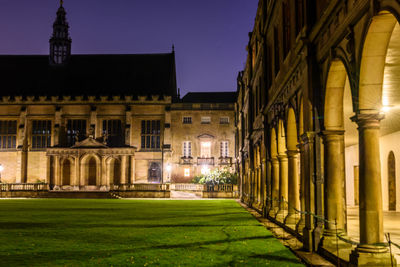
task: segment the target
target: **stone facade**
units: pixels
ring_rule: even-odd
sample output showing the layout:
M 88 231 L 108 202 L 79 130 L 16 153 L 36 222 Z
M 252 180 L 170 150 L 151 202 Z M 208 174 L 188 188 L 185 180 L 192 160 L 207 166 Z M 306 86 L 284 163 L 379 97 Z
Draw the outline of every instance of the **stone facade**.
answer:
M 235 171 L 235 136 L 234 105 L 235 93 L 200 93 L 202 97 L 198 97 L 196 93 L 190 93 L 179 103 L 174 103 L 171 107 L 171 146 L 172 152 L 167 162 L 171 165 L 170 182 L 190 182 L 197 175 L 210 171 L 215 168 L 226 168 L 231 171 Z M 219 104 L 217 99 L 226 96 Z M 195 101 L 186 99 L 191 96 Z
M 375 244 L 384 242 L 382 209 L 400 207 L 394 202 L 399 191 L 399 178 L 395 171 L 397 144 L 395 140 L 399 133 L 398 90 L 400 39 L 400 5 L 398 1 L 385 0 L 319 1 L 291 0 L 260 0 L 253 30 L 250 34 L 246 67 L 238 76 L 238 99 L 236 107 L 236 117 L 238 133 L 237 161 L 241 179 L 241 199 L 279 224 L 294 232 L 303 240 L 304 248 L 310 251 L 319 250 L 335 258 L 337 247 L 351 265 L 391 266 L 391 260 L 388 250 Z M 359 203 L 360 217 L 360 244 L 355 248 L 341 240 L 337 245 L 336 232 L 345 238 L 347 234 L 346 206 L 350 203 Z
M 130 185 L 143 183 L 188 182 L 202 170 L 225 167 L 234 170 L 235 125 L 234 120 L 235 92 L 221 93 L 190 93 L 181 99 L 178 95 L 176 84 L 175 52 L 160 54 L 104 55 L 71 55 L 71 41 L 65 8 L 61 2 L 53 28 L 49 55 L 0 56 L 0 163 L 4 170 L 0 172 L 1 182 L 21 184 L 32 183 L 47 183 L 50 190 L 67 191 L 106 191 L 124 189 Z M 183 144 L 190 141 L 190 147 L 185 148 L 188 154 L 183 155 Z M 204 142 L 209 145 L 209 151 L 199 149 Z M 190 124 L 182 122 L 184 117 L 190 117 Z

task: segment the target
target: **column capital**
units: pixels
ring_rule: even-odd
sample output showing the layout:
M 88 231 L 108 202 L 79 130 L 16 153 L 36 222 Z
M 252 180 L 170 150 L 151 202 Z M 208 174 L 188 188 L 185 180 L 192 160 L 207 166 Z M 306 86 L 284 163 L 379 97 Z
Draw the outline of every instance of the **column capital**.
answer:
M 279 162 L 283 162 L 288 160 L 288 156 L 285 154 L 279 154 L 277 158 L 278 158 Z
M 381 120 L 384 119 L 385 115 L 380 113 L 358 113 L 350 119 L 354 122 L 356 122 L 359 127 L 359 129 L 379 129 Z
M 291 158 L 296 157 L 299 153 L 299 151 L 297 150 L 287 150 L 286 153 L 289 158 Z
M 334 142 L 336 141 L 340 141 L 344 139 L 344 135 L 345 131 L 343 130 L 324 130 L 326 131 L 322 131 L 322 136 L 324 143 Z
M 303 133 L 301 136 L 302 145 L 309 144 L 307 143 L 312 143 L 314 142 L 314 138 L 316 134 L 316 133 L 312 131 L 308 131 L 308 132 Z

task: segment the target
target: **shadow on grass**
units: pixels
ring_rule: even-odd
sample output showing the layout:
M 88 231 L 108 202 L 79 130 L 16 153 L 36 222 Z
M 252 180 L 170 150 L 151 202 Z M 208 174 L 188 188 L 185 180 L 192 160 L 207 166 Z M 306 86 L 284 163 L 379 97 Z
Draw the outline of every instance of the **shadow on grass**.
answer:
M 287 262 L 301 264 L 301 262 L 299 259 L 292 257 L 294 258 L 283 257 L 285 256 L 275 255 L 278 254 L 282 254 L 288 251 L 284 250 L 283 250 L 281 251 L 275 252 L 271 254 L 256 254 L 248 256 L 250 258 L 254 258 L 261 259 L 278 261 L 283 262 Z
M 230 239 L 198 242 L 180 244 L 162 245 L 125 249 L 104 249 L 92 251 L 93 250 L 65 251 L 37 251 L 39 252 L 32 251 L 28 253 L 9 254 L 5 255 L 4 252 L 0 254 L 0 258 L 2 259 L 2 264 L 11 265 L 12 264 L 21 263 L 21 261 L 28 262 L 34 265 L 39 264 L 43 264 L 53 262 L 56 260 L 63 261 L 87 261 L 93 259 L 103 259 L 122 254 L 134 254 L 143 251 L 156 250 L 185 249 L 189 248 L 196 249 L 196 248 L 207 249 L 205 246 L 219 244 L 256 240 L 263 240 L 273 238 L 272 236 L 258 236 L 253 237 Z M 278 252 L 274 252 L 273 254 L 258 255 L 244 255 L 242 256 L 253 258 L 282 261 L 293 263 L 299 263 L 299 261 L 294 258 L 274 255 Z M 213 250 L 216 254 L 218 251 Z M 219 253 L 222 255 L 225 253 Z
M 111 224 L 107 223 L 101 224 L 69 223 L 47 223 L 25 222 L 4 222 L 0 224 L 0 229 L 7 230 L 28 229 L 32 228 L 51 229 L 71 229 L 76 228 L 80 229 L 91 228 L 145 228 L 161 228 L 184 227 L 232 227 L 262 227 L 262 225 L 240 225 L 218 224 L 163 224 Z

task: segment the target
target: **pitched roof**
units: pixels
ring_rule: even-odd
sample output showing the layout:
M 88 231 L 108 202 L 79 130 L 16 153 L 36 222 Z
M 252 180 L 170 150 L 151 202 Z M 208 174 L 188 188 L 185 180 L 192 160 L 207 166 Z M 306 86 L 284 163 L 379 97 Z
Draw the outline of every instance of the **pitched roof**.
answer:
M 0 95 L 36 95 L 58 96 L 63 95 L 134 95 L 165 95 L 176 96 L 176 77 L 174 52 L 164 54 L 126 54 L 84 55 L 71 55 L 67 64 L 61 66 L 49 65 L 49 55 L 0 55 Z
M 188 92 L 181 100 L 182 102 L 187 103 L 234 103 L 236 100 L 236 92 Z

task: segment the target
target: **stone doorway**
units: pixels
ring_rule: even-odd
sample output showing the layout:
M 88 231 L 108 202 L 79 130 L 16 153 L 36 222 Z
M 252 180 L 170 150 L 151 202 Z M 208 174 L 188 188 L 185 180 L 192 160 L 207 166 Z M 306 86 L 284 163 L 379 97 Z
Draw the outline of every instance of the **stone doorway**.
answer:
M 151 162 L 148 172 L 148 182 L 155 183 L 160 183 L 161 181 L 161 170 L 160 163 L 154 162 L 152 164 Z

